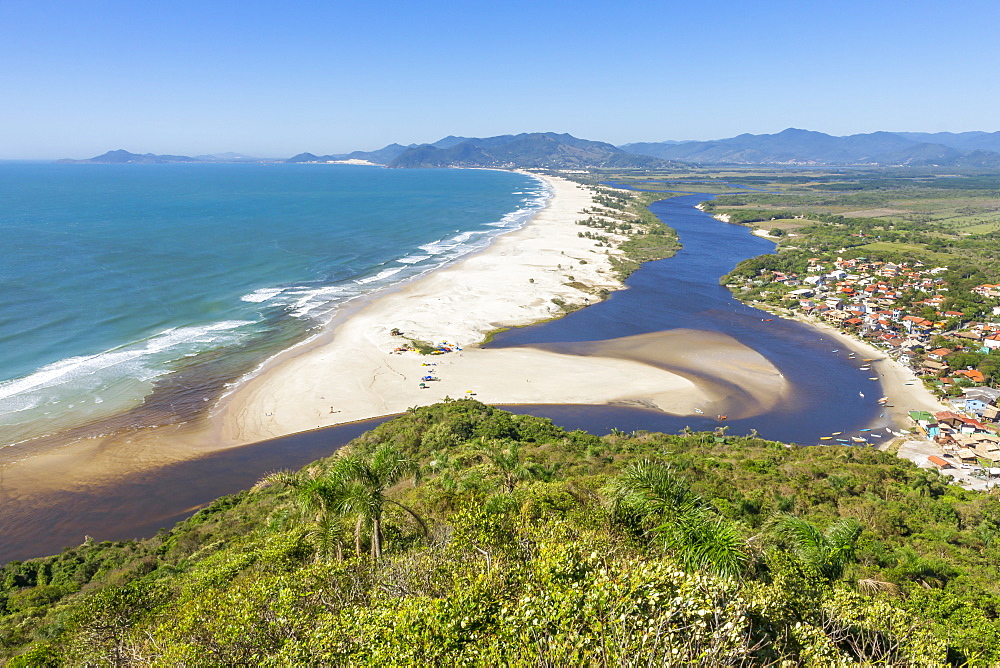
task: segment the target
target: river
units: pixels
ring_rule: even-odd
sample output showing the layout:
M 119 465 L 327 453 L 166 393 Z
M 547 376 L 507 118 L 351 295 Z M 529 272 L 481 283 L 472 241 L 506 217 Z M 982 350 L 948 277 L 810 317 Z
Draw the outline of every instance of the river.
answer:
M 649 208 L 678 233 L 683 248 L 672 258 L 646 263 L 626 281 L 628 289 L 613 293 L 609 299 L 560 319 L 500 334 L 490 347 L 544 345 L 548 348 L 679 328 L 724 332 L 768 358 L 792 383 L 794 400 L 768 413 L 725 423 L 731 434 L 746 434 L 755 428 L 762 437 L 788 442 L 817 443 L 820 435 L 879 425 L 879 410 L 873 399 L 879 392 L 846 354 L 817 330 L 741 304 L 718 281 L 741 260 L 774 251 L 774 244 L 751 234 L 749 228 L 723 223 L 694 208 L 706 195 L 687 195 L 656 202 Z M 388 418 L 380 418 L 216 452 L 199 459 L 168 466 L 151 473 L 128 477 L 103 487 L 64 492 L 46 499 L 46 508 L 7 508 L 0 536 L 0 563 L 54 553 L 64 546 L 82 542 L 84 532 L 101 541 L 153 535 L 161 527 L 171 526 L 214 498 L 248 488 L 263 475 L 278 468 L 295 469 L 332 452 L 345 443 Z M 505 410 L 548 417 L 560 426 L 603 434 L 613 429 L 677 432 L 686 427 L 705 431 L 721 425 L 713 417 L 673 416 L 652 410 L 604 406 L 505 406 Z

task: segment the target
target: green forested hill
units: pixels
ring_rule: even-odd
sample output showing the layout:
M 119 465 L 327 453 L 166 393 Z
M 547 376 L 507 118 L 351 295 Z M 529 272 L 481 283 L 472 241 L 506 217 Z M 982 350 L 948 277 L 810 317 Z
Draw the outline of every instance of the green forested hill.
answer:
M 10 666 L 81 665 L 522 665 L 774 665 L 779 664 L 996 665 L 1000 660 L 1000 580 L 997 568 L 1000 509 L 997 498 L 949 486 L 937 474 L 878 451 L 836 447 L 800 448 L 719 432 L 681 435 L 565 432 L 544 419 L 510 414 L 467 399 L 413 410 L 355 440 L 346 452 L 295 472 L 277 472 L 250 491 L 220 499 L 185 522 L 148 540 L 81 545 L 49 558 L 9 564 L 0 571 L 0 643 Z

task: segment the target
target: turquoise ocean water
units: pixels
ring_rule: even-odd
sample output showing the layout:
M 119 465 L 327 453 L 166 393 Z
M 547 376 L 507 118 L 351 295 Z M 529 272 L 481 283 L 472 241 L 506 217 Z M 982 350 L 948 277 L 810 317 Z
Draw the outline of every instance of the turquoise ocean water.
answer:
M 436 268 L 487 244 L 496 234 L 522 226 L 546 201 L 542 182 L 516 173 L 478 170 L 390 170 L 365 166 L 259 164 L 90 165 L 0 163 L 0 447 L 53 433 L 91 433 L 188 419 L 270 355 L 308 337 L 345 302 Z

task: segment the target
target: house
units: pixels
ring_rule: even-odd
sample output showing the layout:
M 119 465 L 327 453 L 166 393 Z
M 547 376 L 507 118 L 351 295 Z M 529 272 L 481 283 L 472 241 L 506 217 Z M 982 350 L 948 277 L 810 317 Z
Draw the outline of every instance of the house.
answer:
M 972 291 L 983 296 L 990 297 L 995 297 L 1000 296 L 1000 285 L 984 284 L 973 288 Z
M 955 455 L 960 459 L 962 463 L 970 463 L 975 464 L 978 460 L 978 456 L 975 451 L 967 448 L 960 448 L 956 450 Z
M 922 364 L 920 370 L 923 375 L 937 375 L 947 370 L 948 368 L 945 364 L 931 360 L 925 360 Z
M 944 411 L 940 412 L 934 413 L 933 417 L 937 422 L 946 424 L 954 428 L 959 428 L 964 424 L 965 418 L 951 411 Z
M 965 396 L 965 410 L 984 418 L 984 413 L 987 407 L 991 407 L 996 408 L 997 399 L 1000 399 L 1000 390 L 988 387 L 977 387 L 973 388 L 964 388 L 963 393 Z
M 992 350 L 1000 347 L 1000 334 L 993 334 L 986 336 L 983 340 L 983 344 L 987 349 Z
M 941 458 L 935 455 L 928 456 L 928 461 L 939 469 L 943 469 L 952 468 L 952 464 Z
M 981 384 L 985 383 L 985 378 L 982 372 L 972 369 L 968 370 L 962 370 L 953 372 L 955 376 L 963 376 L 976 383 Z
M 938 348 L 927 353 L 927 357 L 931 359 L 940 361 L 944 359 L 944 357 L 952 353 L 953 351 L 949 349 L 945 348 Z

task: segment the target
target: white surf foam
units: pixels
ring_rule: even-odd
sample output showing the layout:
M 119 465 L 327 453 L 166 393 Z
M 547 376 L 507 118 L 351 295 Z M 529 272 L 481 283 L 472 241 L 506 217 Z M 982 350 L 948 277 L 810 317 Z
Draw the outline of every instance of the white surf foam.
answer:
M 373 276 L 355 280 L 355 283 L 364 285 L 380 281 L 399 273 L 405 269 L 402 267 L 391 268 L 386 269 Z
M 151 357 L 175 348 L 198 344 L 219 342 L 224 337 L 219 334 L 252 323 L 252 321 L 219 321 L 203 326 L 192 326 L 168 329 L 145 340 L 96 354 L 70 357 L 42 367 L 25 377 L 0 382 L 0 410 L 9 410 L 6 400 L 23 394 L 65 384 L 94 376 L 106 370 L 114 368 L 116 374 L 127 375 L 140 380 L 149 380 L 167 371 L 144 363 Z
M 432 257 L 429 255 L 409 255 L 396 261 L 400 263 L 405 264 L 415 264 L 429 259 Z
M 241 300 L 245 302 L 255 303 L 259 303 L 267 301 L 281 294 L 285 290 L 282 288 L 262 288 L 241 297 Z

